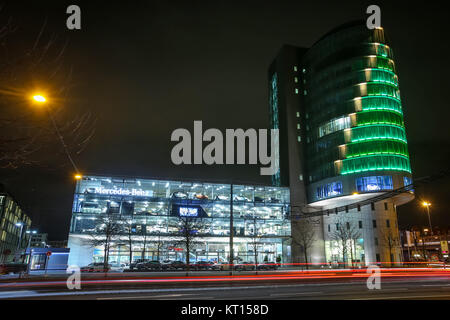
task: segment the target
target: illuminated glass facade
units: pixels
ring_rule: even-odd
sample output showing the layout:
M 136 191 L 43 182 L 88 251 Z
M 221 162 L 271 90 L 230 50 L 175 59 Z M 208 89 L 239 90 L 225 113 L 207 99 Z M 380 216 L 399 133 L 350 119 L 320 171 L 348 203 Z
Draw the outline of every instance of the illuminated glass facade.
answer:
M 329 32 L 308 49 L 284 45 L 269 69 L 268 82 L 273 83 L 274 74 L 279 79 L 276 93 L 269 85 L 269 108 L 271 119 L 279 119 L 280 136 L 285 138 L 287 145 L 280 139 L 280 158 L 281 170 L 280 180 L 290 187 L 292 205 L 332 211 L 337 207 L 368 199 L 378 193 L 400 188 L 411 181 L 411 168 L 399 84 L 393 51 L 382 28 L 368 30 L 365 21 L 356 21 L 341 26 Z M 311 249 L 310 261 L 344 262 L 363 261 L 367 264 L 377 261 L 399 261 L 401 256 L 399 250 L 386 249 L 386 233 L 397 239 L 397 225 L 396 206 L 413 200 L 413 193 L 379 203 L 348 210 L 342 215 L 323 215 L 318 226 L 316 243 L 326 243 Z M 352 239 L 345 241 L 337 238 L 339 220 L 343 220 L 354 230 Z M 293 246 L 294 256 L 303 254 L 303 248 Z M 277 109 L 273 108 L 273 94 L 277 94 Z M 296 229 L 292 223 L 292 238 L 298 236 Z M 387 220 L 393 226 L 390 230 L 385 228 Z
M 308 124 L 310 129 L 307 134 L 309 143 L 308 147 L 307 168 L 310 177 L 309 183 L 336 176 L 367 172 L 394 171 L 411 173 L 407 143 L 402 111 L 398 79 L 396 72 L 393 51 L 386 41 L 383 29 L 370 30 L 363 26 L 354 26 L 337 32 L 333 32 L 324 37 L 310 49 L 302 60 L 305 71 L 303 87 L 309 94 L 302 97 L 305 110 L 308 114 Z
M 0 261 L 4 262 L 13 260 L 17 249 L 19 249 L 18 258 L 26 247 L 30 236 L 27 233 L 31 226 L 31 219 L 20 207 L 16 200 L 7 193 L 0 191 Z M 18 226 L 19 222 L 23 227 Z
M 142 259 L 165 260 L 185 260 L 185 251 L 181 245 L 180 231 L 177 225 L 180 217 L 190 217 L 197 220 L 202 227 L 195 237 L 195 248 L 191 252 L 190 261 L 229 261 L 230 217 L 230 209 L 233 208 L 234 253 L 238 261 L 253 261 L 254 257 L 252 241 L 258 236 L 257 252 L 259 261 L 288 261 L 290 253 L 289 189 L 263 186 L 219 184 L 213 183 L 90 176 L 86 176 L 77 183 L 74 199 L 69 241 L 71 252 L 69 263 L 80 264 L 103 261 L 104 248 L 98 245 L 90 251 L 88 242 L 91 238 L 104 236 L 100 218 L 113 217 L 124 226 L 113 238 L 109 261 L 126 263 L 130 262 L 130 247 L 128 235 L 132 237 L 132 260 Z

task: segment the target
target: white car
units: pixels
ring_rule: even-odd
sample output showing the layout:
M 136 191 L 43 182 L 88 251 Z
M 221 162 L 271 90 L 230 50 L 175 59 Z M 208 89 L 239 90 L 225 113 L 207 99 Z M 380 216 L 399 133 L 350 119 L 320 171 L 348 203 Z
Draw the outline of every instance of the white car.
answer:
M 122 263 L 114 263 L 110 265 L 110 267 L 109 271 L 112 272 L 123 272 L 126 266 L 126 264 Z

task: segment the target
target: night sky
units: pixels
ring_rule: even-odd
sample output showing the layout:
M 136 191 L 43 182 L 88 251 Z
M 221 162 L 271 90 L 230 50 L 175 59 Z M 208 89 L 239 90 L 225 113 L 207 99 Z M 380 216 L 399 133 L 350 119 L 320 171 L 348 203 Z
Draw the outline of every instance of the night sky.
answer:
M 143 177 L 161 177 L 214 180 L 229 178 L 248 182 L 267 183 L 268 179 L 259 175 L 259 166 L 176 166 L 171 163 L 170 152 L 173 145 L 170 141 L 171 132 L 177 128 L 188 128 L 192 133 L 194 120 L 203 120 L 204 128 L 268 128 L 267 68 L 283 44 L 308 47 L 333 28 L 351 20 L 367 18 L 365 12 L 368 5 L 377 3 L 382 9 L 382 22 L 395 53 L 413 173 L 416 178 L 432 174 L 450 166 L 450 141 L 448 93 L 450 86 L 448 55 L 448 11 L 437 3 L 423 3 L 417 7 L 411 2 L 393 4 L 369 1 L 244 1 L 211 1 L 38 1 L 13 1 L 5 3 L 0 13 L 1 22 L 10 17 L 17 28 L 14 40 L 25 44 L 36 36 L 43 23 L 47 19 L 46 31 L 70 42 L 64 56 L 66 67 L 73 67 L 73 87 L 70 92 L 70 99 L 64 107 L 73 110 L 91 110 L 98 118 L 96 135 L 84 152 L 74 158 L 82 172 Z M 74 186 L 71 166 L 53 166 L 50 153 L 49 162 L 40 166 L 1 171 L 1 180 L 31 215 L 35 226 L 42 232 L 48 232 L 51 240 L 67 240 Z M 447 178 L 417 189 L 417 198 L 430 200 L 433 225 L 450 225 L 450 217 L 448 213 L 450 182 Z M 427 224 L 426 214 L 417 200 L 399 208 L 400 227 Z M 82 14 L 82 31 L 66 30 L 66 7 L 71 4 L 80 5 Z

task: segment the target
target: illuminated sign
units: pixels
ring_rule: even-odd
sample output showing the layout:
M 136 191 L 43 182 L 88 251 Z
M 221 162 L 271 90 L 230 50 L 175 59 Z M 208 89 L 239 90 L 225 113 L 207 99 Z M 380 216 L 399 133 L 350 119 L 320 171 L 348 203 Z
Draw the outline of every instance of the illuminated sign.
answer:
M 197 217 L 198 215 L 198 208 L 192 207 L 179 207 L 179 216 L 186 217 Z
M 449 253 L 448 242 L 446 241 L 440 241 L 441 245 L 441 250 L 443 254 L 447 254 Z
M 148 197 L 152 196 L 152 191 L 139 189 L 127 189 L 119 188 L 109 189 L 101 187 L 96 187 L 94 193 L 108 195 L 113 195 L 134 196 L 139 196 Z

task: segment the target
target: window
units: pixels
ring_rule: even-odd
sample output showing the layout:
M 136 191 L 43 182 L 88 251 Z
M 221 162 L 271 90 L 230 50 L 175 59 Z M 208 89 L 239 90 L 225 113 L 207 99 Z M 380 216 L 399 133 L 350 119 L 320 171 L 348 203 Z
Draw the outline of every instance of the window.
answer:
M 328 226 L 328 232 L 331 232 L 331 228 L 329 223 Z
M 299 176 L 299 180 L 302 181 L 303 181 L 303 176 L 301 173 Z
M 297 93 L 298 95 L 299 91 L 296 87 L 295 92 L 296 95 Z
M 347 222 L 346 223 L 347 230 L 350 230 L 350 224 L 351 223 Z
M 336 223 L 336 230 L 339 231 L 339 223 Z
M 371 210 L 374 211 L 375 209 L 375 203 L 371 202 Z
M 306 69 L 304 68 L 303 67 L 302 71 L 305 75 L 306 72 Z
M 388 209 L 388 203 L 386 202 L 384 202 L 384 207 L 386 212 Z
M 298 142 L 301 142 L 301 136 L 298 136 L 297 138 Z
M 390 228 L 390 220 L 388 219 L 387 218 L 386 223 L 387 228 Z
M 369 177 L 364 177 L 358 178 L 356 179 L 356 183 L 357 191 L 360 192 L 372 191 L 385 190 L 392 190 L 393 188 L 392 176 L 373 176 Z
M 361 206 L 359 203 L 357 206 L 357 211 L 361 211 Z
M 298 112 L 296 112 L 296 117 L 299 118 L 300 117 L 300 113 Z
M 297 129 L 300 130 L 301 128 L 300 124 L 298 122 L 297 124 Z
M 362 229 L 363 228 L 362 221 L 357 222 L 359 223 L 359 229 Z
M 373 220 L 373 228 L 377 228 L 377 225 L 376 220 Z
M 380 254 L 378 253 L 377 252 L 376 257 L 377 262 L 380 262 Z
M 347 117 L 342 117 L 329 121 L 323 125 L 319 126 L 318 130 L 319 138 L 337 131 L 342 130 L 348 128 L 350 128 L 351 124 L 351 121 L 349 116 L 345 116 Z
M 294 68 L 294 72 L 297 72 L 298 71 L 297 66 L 292 67 Z
M 342 182 L 338 181 L 339 182 L 334 182 L 320 186 L 317 189 L 317 197 L 318 199 L 322 199 L 342 194 L 343 192 Z
M 408 177 L 403 177 L 404 185 L 405 186 L 412 184 L 412 179 Z
M 297 83 L 298 83 L 298 78 L 296 77 L 294 77 L 294 82 Z
M 374 241 L 375 241 L 375 245 L 378 246 L 379 242 L 378 244 L 378 238 L 375 238 Z
M 304 90 L 303 93 L 306 97 L 307 94 L 307 90 Z

